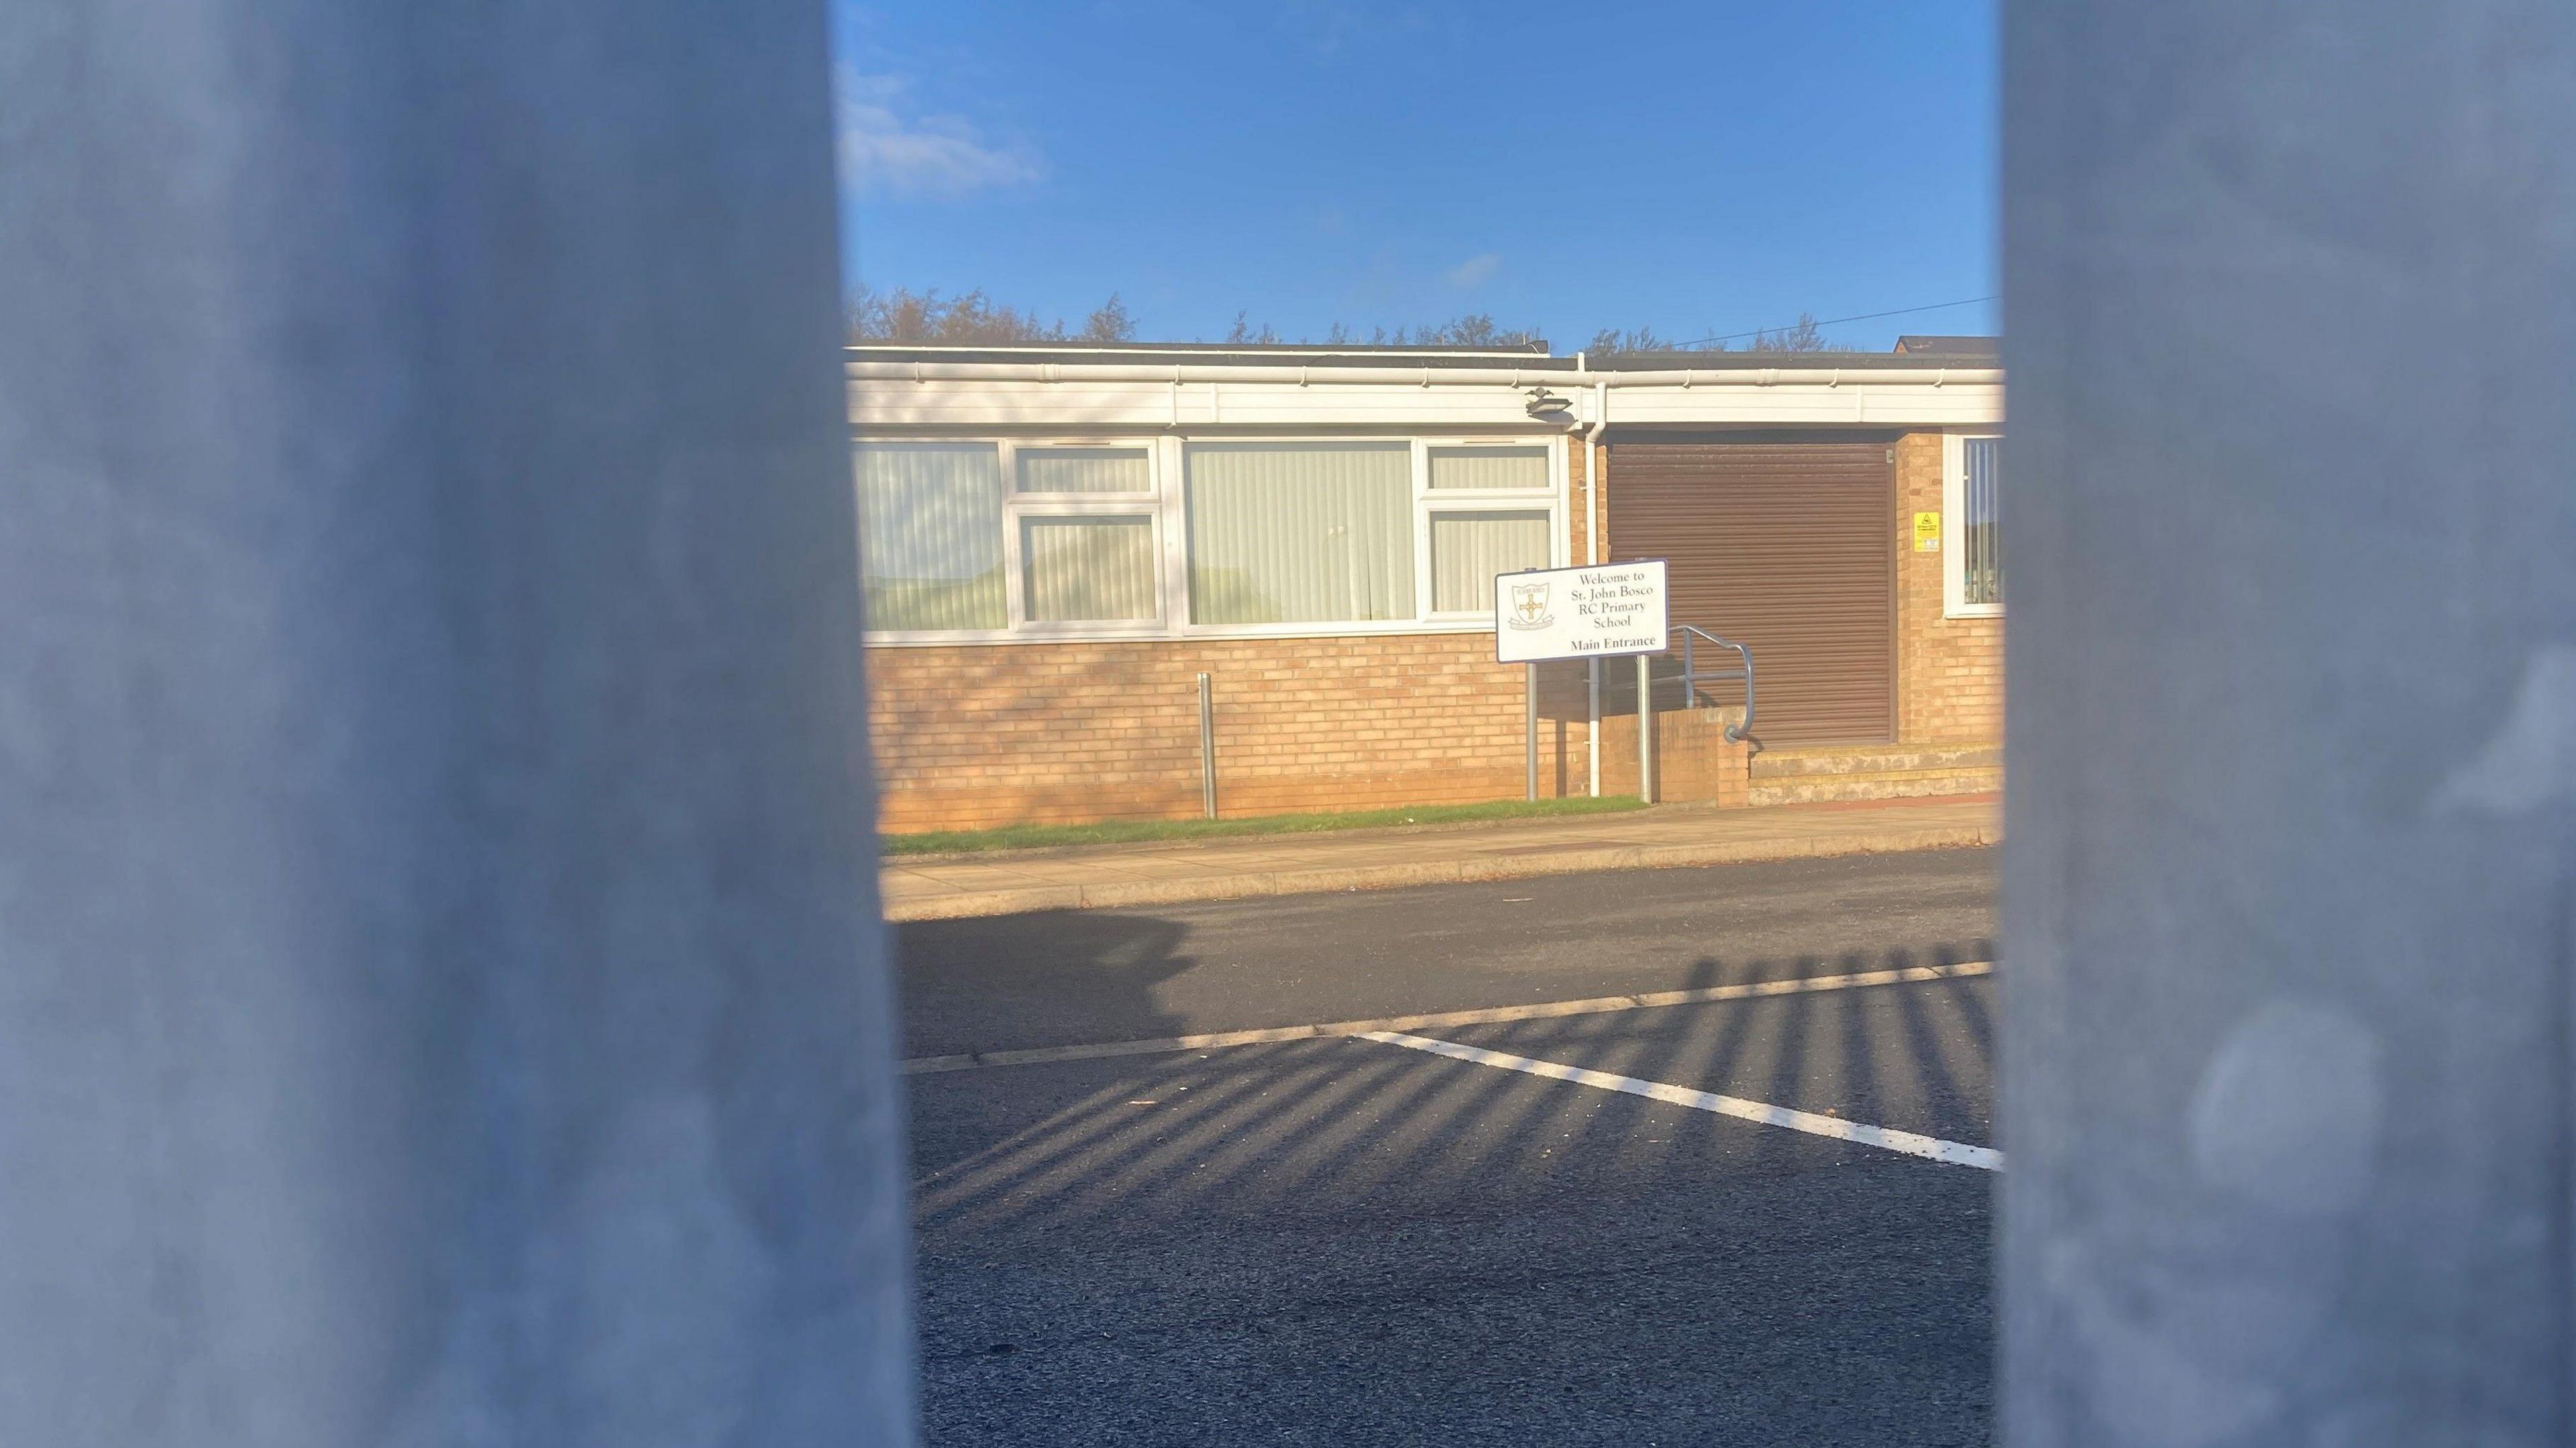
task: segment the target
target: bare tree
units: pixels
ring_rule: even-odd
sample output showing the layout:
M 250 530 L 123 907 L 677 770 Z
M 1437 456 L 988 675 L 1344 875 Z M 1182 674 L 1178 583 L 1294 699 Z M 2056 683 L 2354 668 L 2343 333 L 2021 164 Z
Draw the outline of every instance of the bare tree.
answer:
M 1642 353 L 1700 350 L 1719 352 L 1735 350 L 1757 353 L 1812 353 L 1838 350 L 1837 344 L 1824 335 L 1812 313 L 1801 313 L 1796 323 L 1780 329 L 1757 331 L 1746 337 L 1710 339 L 1715 343 L 1681 341 L 1661 335 L 1650 326 L 1630 330 L 1606 329 L 1596 332 L 1585 350 L 1597 354 Z
M 1661 335 L 1649 326 L 1622 331 L 1615 328 L 1603 329 L 1595 333 L 1585 349 L 1589 352 L 1599 354 L 1668 352 L 1681 349 L 1682 344 L 1675 339 Z
M 1223 340 L 1227 344 L 1248 345 L 1275 345 L 1282 340 L 1273 326 L 1265 323 L 1255 332 L 1248 323 L 1248 310 L 1239 310 L 1230 332 Z
M 906 287 L 880 292 L 861 284 L 847 303 L 846 333 L 851 342 L 898 342 L 961 345 L 1061 342 L 1073 339 L 1061 319 L 1043 322 L 1036 313 L 996 303 L 980 288 L 949 300 L 934 289 L 918 292 Z M 1089 319 L 1084 336 L 1091 340 L 1093 328 L 1123 329 L 1131 337 L 1135 326 L 1115 294 Z M 1094 340 L 1125 340 L 1124 335 Z
M 1415 345 L 1442 345 L 1466 347 L 1526 347 L 1536 345 L 1542 340 L 1534 330 L 1525 328 L 1501 328 L 1488 313 L 1469 313 L 1447 322 L 1418 327 L 1414 334 Z
M 1104 304 L 1090 315 L 1077 339 L 1089 343 L 1113 343 L 1135 340 L 1137 325 L 1119 295 L 1113 292 Z
M 1786 353 L 1809 353 L 1836 350 L 1835 345 L 1823 335 L 1812 313 L 1802 312 L 1794 325 L 1774 331 L 1756 331 L 1742 350 L 1750 352 Z
M 1524 348 L 1544 345 L 1544 339 L 1533 329 L 1500 327 L 1488 313 L 1470 313 L 1445 322 L 1429 323 L 1410 328 L 1400 326 L 1390 333 L 1384 326 L 1372 327 L 1366 336 L 1344 322 L 1334 322 L 1325 340 L 1330 345 L 1381 346 L 1442 346 L 1492 348 Z
M 1043 321 L 1036 313 L 997 303 L 981 288 L 950 298 L 933 289 L 917 291 L 905 286 L 882 291 L 860 285 L 847 303 L 847 334 L 850 341 L 962 345 L 1019 344 L 1075 341 L 1095 343 L 1136 341 L 1141 327 L 1119 294 L 1113 294 L 1087 317 L 1080 332 L 1069 331 L 1061 320 Z M 1365 338 L 1349 324 L 1334 322 L 1326 341 L 1335 345 L 1411 345 L 1471 347 L 1528 347 L 1542 344 L 1534 329 L 1501 327 L 1489 313 L 1470 313 L 1445 321 L 1393 329 L 1373 327 Z M 1248 310 L 1239 311 L 1223 343 L 1244 346 L 1278 345 L 1286 340 L 1272 323 L 1252 324 Z

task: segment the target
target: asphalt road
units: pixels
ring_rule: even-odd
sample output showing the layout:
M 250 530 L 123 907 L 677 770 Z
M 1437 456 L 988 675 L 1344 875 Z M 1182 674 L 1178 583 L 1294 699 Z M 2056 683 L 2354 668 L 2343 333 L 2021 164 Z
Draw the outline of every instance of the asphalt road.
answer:
M 1336 1040 L 945 1072 L 911 1078 L 926 1432 L 934 1444 L 1971 1444 L 1990 1440 L 1989 1172 L 1374 1041 Z M 1112 1041 L 1990 958 L 1992 856 L 1962 851 L 920 924 L 900 933 L 911 1055 Z M 1983 1146 L 1991 1144 L 1992 980 L 1981 977 L 1439 1030 L 1438 1039 Z

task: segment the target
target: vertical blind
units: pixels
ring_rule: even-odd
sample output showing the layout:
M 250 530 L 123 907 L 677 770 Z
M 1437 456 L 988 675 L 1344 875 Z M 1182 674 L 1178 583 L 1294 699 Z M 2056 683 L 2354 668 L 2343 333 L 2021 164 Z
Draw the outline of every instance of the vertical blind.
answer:
M 855 449 L 866 626 L 884 630 L 1000 629 L 1006 625 L 1002 514 L 1003 491 L 998 452 L 991 444 L 889 443 L 861 445 Z
M 2000 509 L 2001 467 L 2001 438 L 1973 438 L 1964 440 L 1965 478 L 1961 534 L 1963 549 L 1962 601 L 1969 604 L 2002 604 L 2003 598 Z
M 1016 466 L 1005 476 L 1004 449 L 990 442 L 871 442 L 854 447 L 864 593 L 870 629 L 901 632 L 999 632 L 1019 623 L 1149 622 L 1162 617 L 1162 551 L 1146 508 L 1155 488 L 1149 449 L 1129 446 L 1028 446 L 1008 449 Z M 1493 575 L 1549 563 L 1552 515 L 1546 509 L 1459 502 L 1418 517 L 1411 443 L 1389 442 L 1198 442 L 1184 448 L 1181 484 L 1191 621 L 1217 625 L 1391 622 L 1417 618 L 1417 525 L 1428 525 L 1431 612 L 1451 616 L 1489 611 Z M 1455 498 L 1471 490 L 1543 493 L 1551 487 L 1543 445 L 1428 448 L 1430 485 Z M 1993 518 L 1996 468 L 1991 440 L 1971 441 L 1971 517 Z M 1992 531 L 1971 525 L 1971 599 L 2001 596 Z M 1069 512 L 1044 498 L 1065 495 L 1134 497 L 1135 512 Z M 1012 617 L 1005 569 L 1015 527 L 1021 613 Z
M 1547 567 L 1550 560 L 1549 515 L 1544 511 L 1436 513 L 1430 518 L 1434 611 L 1490 613 L 1493 605 L 1493 579 L 1497 573 Z
M 1203 624 L 1370 621 L 1409 618 L 1415 614 L 1410 446 L 1406 444 L 1298 443 L 1191 444 L 1186 453 L 1185 481 L 1192 618 Z
M 1446 447 L 1429 449 L 1429 485 L 1435 489 L 1546 489 L 1549 485 L 1546 447 L 1484 447 Z
M 1022 524 L 1024 602 L 1029 619 L 1036 622 L 1149 620 L 1155 617 L 1155 553 L 1150 519 L 1143 516 L 1052 516 L 1025 518 Z
M 1147 492 L 1152 486 L 1147 452 L 1141 448 L 1065 447 L 1024 447 L 1017 449 L 1018 490 L 1025 493 L 1084 493 Z

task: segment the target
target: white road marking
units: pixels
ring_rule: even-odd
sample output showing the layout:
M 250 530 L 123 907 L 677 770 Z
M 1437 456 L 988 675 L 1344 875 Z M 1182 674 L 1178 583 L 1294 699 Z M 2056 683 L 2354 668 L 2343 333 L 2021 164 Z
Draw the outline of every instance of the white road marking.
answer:
M 1620 1092 L 1762 1124 L 1773 1125 L 1931 1160 L 1989 1170 L 2000 1170 L 2004 1161 L 2000 1151 L 1697 1090 L 1499 1052 L 1435 1039 L 1389 1031 L 1359 1032 L 1359 1039 L 1406 1047 L 1455 1059 Z
M 1916 966 L 1853 973 L 1452 1012 L 1092 1044 L 1014 1049 L 913 1058 L 902 1063 L 904 1075 L 928 1074 L 1020 1064 L 1035 1064 L 1357 1036 L 1375 1032 L 1450 1028 L 1887 985 L 1985 976 L 1995 969 L 1991 960 L 1944 965 Z

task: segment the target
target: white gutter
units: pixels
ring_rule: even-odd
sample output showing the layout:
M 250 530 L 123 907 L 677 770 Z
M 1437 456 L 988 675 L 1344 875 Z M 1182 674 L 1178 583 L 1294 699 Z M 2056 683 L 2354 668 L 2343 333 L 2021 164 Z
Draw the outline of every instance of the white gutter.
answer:
M 860 357 L 879 352 L 916 352 L 932 346 L 939 350 L 994 354 L 1024 354 L 1034 357 L 1050 358 L 1073 355 L 1131 359 L 1141 352 L 1170 357 L 1171 351 L 1125 346 L 974 344 L 861 343 L 844 346 L 844 352 Z M 1230 350 L 1224 344 L 1189 349 L 1199 355 L 1236 356 L 1253 354 L 1298 357 L 1342 357 L 1389 354 L 1368 349 L 1322 345 L 1291 347 L 1266 344 Z M 1432 359 L 1507 359 L 1518 356 L 1551 361 L 1545 353 L 1466 348 L 1429 350 L 1405 354 Z
M 845 373 L 852 380 L 1206 383 L 1250 383 L 1500 387 L 1521 390 L 1548 385 L 1595 388 L 1814 385 L 1928 386 L 2001 384 L 2005 375 L 2001 368 L 1911 368 L 1782 366 L 1611 372 L 1567 368 L 1339 367 L 1096 364 L 1092 363 L 997 363 L 849 361 Z

